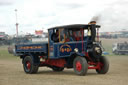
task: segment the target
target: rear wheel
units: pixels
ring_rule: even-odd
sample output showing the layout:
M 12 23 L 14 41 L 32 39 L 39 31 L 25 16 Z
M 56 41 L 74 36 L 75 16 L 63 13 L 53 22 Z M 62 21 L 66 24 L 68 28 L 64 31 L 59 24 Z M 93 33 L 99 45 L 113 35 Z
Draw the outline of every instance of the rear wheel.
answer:
M 108 72 L 109 68 L 109 64 L 108 60 L 105 56 L 101 56 L 100 59 L 100 69 L 96 69 L 96 72 L 100 74 L 106 74 Z
M 62 67 L 52 67 L 52 70 L 58 72 L 63 71 L 65 69 Z
M 83 57 L 76 57 L 73 62 L 73 67 L 76 74 L 81 76 L 86 75 L 88 68 L 88 64 L 85 58 Z
M 37 73 L 38 69 L 38 65 L 34 65 L 34 62 L 33 62 L 31 57 L 30 56 L 26 56 L 23 61 L 23 67 L 25 72 L 29 74 L 36 73 Z

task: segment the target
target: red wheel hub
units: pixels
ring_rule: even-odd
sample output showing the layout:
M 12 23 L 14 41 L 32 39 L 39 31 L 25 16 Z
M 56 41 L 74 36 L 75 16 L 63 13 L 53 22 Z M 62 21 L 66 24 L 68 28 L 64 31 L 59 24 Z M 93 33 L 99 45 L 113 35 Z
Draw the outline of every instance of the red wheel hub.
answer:
M 80 72 L 82 70 L 82 66 L 79 60 L 78 62 L 77 60 L 76 65 L 76 70 Z
M 28 60 L 26 63 L 26 66 L 29 71 L 31 67 L 31 64 Z

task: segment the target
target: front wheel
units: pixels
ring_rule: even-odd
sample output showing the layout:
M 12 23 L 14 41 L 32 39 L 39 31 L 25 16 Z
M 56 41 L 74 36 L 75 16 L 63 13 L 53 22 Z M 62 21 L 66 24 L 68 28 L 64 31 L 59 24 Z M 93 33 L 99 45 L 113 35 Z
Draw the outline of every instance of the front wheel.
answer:
M 108 72 L 109 68 L 109 63 L 108 59 L 104 56 L 101 56 L 100 59 L 100 69 L 96 69 L 96 72 L 100 74 L 106 74 Z
M 76 57 L 73 62 L 73 67 L 76 74 L 82 76 L 86 75 L 88 68 L 88 64 L 85 58 L 83 57 Z
M 23 60 L 23 67 L 25 72 L 29 74 L 36 73 L 37 73 L 38 69 L 38 65 L 34 65 L 34 62 L 33 62 L 31 57 L 30 56 L 26 56 Z

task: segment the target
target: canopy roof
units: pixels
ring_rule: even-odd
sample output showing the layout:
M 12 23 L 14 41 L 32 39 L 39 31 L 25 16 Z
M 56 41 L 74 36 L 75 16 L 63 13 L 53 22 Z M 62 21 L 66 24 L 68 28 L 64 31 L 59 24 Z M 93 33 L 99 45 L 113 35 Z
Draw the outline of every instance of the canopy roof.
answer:
M 84 24 L 72 24 L 70 25 L 66 25 L 53 27 L 48 29 L 48 30 L 53 29 L 62 29 L 60 28 L 69 29 L 80 29 L 81 28 L 88 29 L 88 27 L 92 26 L 90 25 L 86 24 L 88 25 Z M 96 25 L 95 24 L 96 28 L 100 28 L 100 25 Z M 92 25 L 94 25 L 93 23 Z

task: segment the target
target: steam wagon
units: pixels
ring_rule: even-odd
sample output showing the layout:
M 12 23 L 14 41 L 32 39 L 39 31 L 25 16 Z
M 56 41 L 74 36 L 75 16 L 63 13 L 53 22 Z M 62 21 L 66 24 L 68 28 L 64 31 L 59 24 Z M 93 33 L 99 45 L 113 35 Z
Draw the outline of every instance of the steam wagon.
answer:
M 108 72 L 109 67 L 109 63 L 106 57 L 104 56 L 102 56 L 102 48 L 100 42 L 99 44 L 98 30 L 100 27 L 98 24 L 97 26 L 95 21 L 93 21 L 89 23 L 91 24 L 75 24 L 71 25 L 59 26 L 48 29 L 48 41 L 40 44 L 20 44 L 15 46 L 15 50 L 17 54 L 22 60 L 22 62 L 24 70 L 27 74 L 31 74 L 36 73 L 38 72 L 38 68 L 46 66 L 50 68 L 54 71 L 63 71 L 65 67 L 66 68 L 73 68 L 76 74 L 79 75 L 86 75 L 89 68 L 90 69 L 95 69 L 98 74 L 104 74 Z

